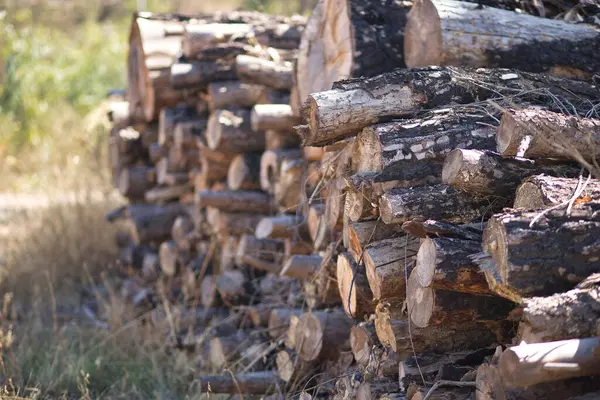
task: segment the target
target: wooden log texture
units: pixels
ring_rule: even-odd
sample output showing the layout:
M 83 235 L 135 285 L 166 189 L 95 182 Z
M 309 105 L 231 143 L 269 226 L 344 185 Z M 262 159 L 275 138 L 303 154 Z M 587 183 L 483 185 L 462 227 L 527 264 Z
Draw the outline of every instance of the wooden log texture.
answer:
M 205 49 L 221 43 L 225 43 L 238 36 L 244 36 L 252 32 L 253 26 L 249 24 L 235 23 L 208 23 L 198 24 L 190 23 L 185 26 L 182 41 L 182 51 L 185 56 L 192 59 L 200 52 Z
M 218 210 L 214 218 L 213 231 L 216 233 L 227 236 L 232 235 L 237 236 L 247 234 L 253 234 L 257 223 L 264 218 L 265 215 L 248 213 L 231 213 Z
M 362 317 L 375 311 L 375 307 L 373 301 L 373 294 L 370 288 L 366 272 L 365 266 L 356 264 L 350 253 L 340 253 L 337 259 L 337 282 L 344 311 L 352 318 L 360 319 Z
M 200 154 L 200 175 L 199 177 L 201 181 L 203 189 L 208 189 L 214 183 L 226 178 L 228 173 L 229 167 L 236 154 L 211 150 L 206 144 L 199 144 Z
M 303 113 L 303 120 L 309 129 L 301 129 L 297 132 L 303 135 L 304 146 L 324 145 L 358 133 L 367 126 L 395 117 L 404 117 L 413 115 L 423 109 L 433 108 L 450 102 L 466 104 L 491 98 L 497 99 L 518 97 L 518 101 L 544 105 L 556 109 L 552 99 L 557 97 L 571 103 L 576 110 L 583 114 L 590 111 L 597 93 L 593 87 L 587 83 L 523 72 L 516 73 L 507 70 L 463 69 L 452 67 L 432 67 L 428 68 L 404 70 L 400 69 L 367 79 L 355 79 L 337 82 L 331 90 L 309 95 Z
M 301 151 L 298 149 L 287 149 L 283 150 L 270 150 L 263 153 L 260 163 L 260 185 L 263 190 L 270 193 L 274 193 L 280 177 L 282 164 L 286 160 L 292 161 L 301 159 L 302 155 Z
M 504 68 L 515 68 L 526 71 L 547 73 L 578 78 L 588 77 L 600 68 L 600 58 L 588 50 L 600 44 L 600 32 L 591 25 L 575 24 L 560 20 L 553 20 L 491 7 L 480 7 L 474 4 L 451 0 L 420 0 L 415 3 L 409 14 L 405 30 L 405 42 L 404 53 L 407 67 L 422 67 L 432 65 L 455 65 L 477 67 Z
M 372 347 L 378 343 L 374 322 L 362 322 L 352 328 L 350 332 L 350 342 L 352 351 L 356 362 L 360 365 L 365 366 L 369 363 L 372 350 Z
M 288 239 L 299 238 L 308 239 L 308 230 L 304 217 L 286 214 L 283 214 L 275 217 L 267 217 L 262 219 L 257 225 L 255 231 L 255 236 L 258 238 L 267 238 Z
M 330 357 L 341 351 L 349 350 L 349 346 L 348 333 L 353 324 L 341 310 L 332 310 L 331 312 L 325 311 L 318 311 L 306 313 L 301 316 L 296 327 L 296 339 L 295 348 L 300 358 L 305 361 L 311 361 Z
M 211 149 L 231 153 L 244 153 L 264 150 L 265 146 L 265 138 L 263 132 L 253 132 L 250 123 L 250 112 L 247 110 L 239 109 L 234 111 L 224 110 L 218 110 L 213 113 L 209 119 L 206 135 L 207 144 Z
M 560 178 L 543 175 L 529 176 L 517 189 L 515 197 L 514 208 L 537 209 L 548 208 L 568 201 L 573 197 L 579 183 L 579 179 L 570 178 Z M 577 199 L 583 202 L 600 200 L 600 182 L 596 179 L 592 179 L 585 187 Z
M 262 85 L 249 84 L 238 81 L 222 81 L 208 84 L 206 99 L 210 110 L 215 110 L 229 108 L 250 108 L 257 104 L 268 104 L 272 103 L 277 104 L 289 101 L 283 93 L 272 91 Z
M 284 246 L 282 241 L 274 239 L 259 239 L 252 235 L 245 234 L 241 237 L 239 243 L 237 251 L 237 259 L 240 260 L 242 256 L 249 256 L 268 262 L 275 263 L 279 263 L 282 257 L 284 250 Z M 238 261 L 239 265 L 243 263 Z
M 281 90 L 288 90 L 292 88 L 293 84 L 292 66 L 290 62 L 276 63 L 276 62 L 246 55 L 240 55 L 236 57 L 235 67 L 240 80 L 246 82 L 265 85 L 265 86 Z
M 298 317 L 302 315 L 302 310 L 298 309 L 290 308 L 274 308 L 271 312 L 268 324 L 269 334 L 271 338 L 276 339 L 281 337 L 287 334 L 288 328 L 290 326 L 290 322 L 293 316 Z
M 274 209 L 269 195 L 258 191 L 221 191 L 203 190 L 197 192 L 195 201 L 197 206 L 202 208 L 209 207 L 214 207 L 220 210 L 228 212 L 243 212 L 263 214 L 268 214 Z
M 566 215 L 564 210 L 554 210 L 547 212 L 540 218 L 540 211 L 531 211 L 517 210 L 496 215 L 489 221 L 483 237 L 483 253 L 474 258 L 484 271 L 490 288 L 497 293 L 518 303 L 523 298 L 535 296 L 544 296 L 569 290 L 600 268 L 598 261 L 597 239 L 600 226 L 596 212 L 600 206 L 596 203 L 584 203 L 573 207 L 570 215 Z
M 293 255 L 288 258 L 280 272 L 280 276 L 285 276 L 303 280 L 307 280 L 311 279 L 320 267 L 322 263 L 322 257 L 317 255 Z
M 284 132 L 272 130 L 265 130 L 265 143 L 266 150 L 288 149 L 292 148 L 296 148 L 300 146 L 301 141 L 299 136 L 293 130 L 289 132 Z
M 376 242 L 384 239 L 388 239 L 394 236 L 404 236 L 400 225 L 387 225 L 379 221 L 364 221 L 362 222 L 352 222 L 348 223 L 348 243 L 344 245 L 354 257 L 356 262 L 363 256 L 363 252 L 372 242 Z
M 196 378 L 203 384 L 206 384 L 202 388 L 208 392 L 209 388 L 212 393 L 229 394 L 255 394 L 253 395 L 266 394 L 275 391 L 277 386 L 285 384 L 278 377 L 275 371 L 260 371 L 231 375 L 231 374 L 216 376 L 208 376 L 202 375 Z
M 483 219 L 496 211 L 500 211 L 503 203 L 489 197 L 478 197 L 456 190 L 449 186 L 441 184 L 409 188 L 402 188 L 392 189 L 384 194 L 380 199 L 379 206 L 382 221 L 387 224 L 394 223 L 402 223 L 412 219 L 421 220 L 433 219 L 446 221 L 467 223 L 476 220 Z
M 442 182 L 451 186 L 456 189 L 472 193 L 484 195 L 494 195 L 503 197 L 512 198 L 517 187 L 524 179 L 532 175 L 543 174 L 560 177 L 571 177 L 578 176 L 579 169 L 571 165 L 546 163 L 522 158 L 504 157 L 496 153 L 488 151 L 461 149 L 456 149 L 449 153 L 445 160 L 442 173 Z
M 599 155 L 597 149 L 600 142 L 600 119 L 583 118 L 534 108 L 526 108 L 519 110 L 508 110 L 503 114 L 496 138 L 498 152 L 504 155 L 520 156 L 530 158 L 555 158 L 571 160 L 592 162 Z
M 122 169 L 119 176 L 118 185 L 119 192 L 121 195 L 130 199 L 143 199 L 146 191 L 152 188 L 154 182 L 153 178 L 154 172 L 153 168 L 145 166 L 133 166 L 128 168 Z
M 128 217 L 128 221 L 133 238 L 136 243 L 147 244 L 153 242 L 158 242 L 169 239 L 173 224 L 176 218 L 186 214 L 186 209 L 182 204 L 176 203 L 173 203 L 162 206 L 156 205 L 130 205 L 127 210 Z
M 260 190 L 260 167 L 261 153 L 244 153 L 236 156 L 230 164 L 227 176 L 227 185 L 232 190 Z
M 222 81 L 235 80 L 237 77 L 235 66 L 230 63 L 214 61 L 194 61 L 192 62 L 172 64 L 170 72 L 170 84 L 173 89 L 199 89 L 204 88 L 210 83 L 216 81 Z
M 251 123 L 252 129 L 256 132 L 271 130 L 287 132 L 293 131 L 293 126 L 300 124 L 300 119 L 294 115 L 293 111 L 289 105 L 285 104 L 258 104 L 253 107 L 251 115 Z
M 178 149 L 187 148 L 196 148 L 198 139 L 203 135 L 207 127 L 207 119 L 196 119 L 191 121 L 177 122 L 173 131 L 173 146 Z
M 175 126 L 180 123 L 200 120 L 195 110 L 192 108 L 184 106 L 177 106 L 179 107 L 165 108 L 156 111 L 160 112 L 158 113 L 158 139 L 157 141 L 159 145 L 168 148 L 173 143 Z
M 298 185 L 298 182 L 303 182 L 306 175 L 306 164 L 303 158 L 297 159 L 284 159 L 281 163 L 278 181 L 274 188 L 273 194 L 277 205 L 281 212 L 297 213 L 302 206 L 307 192 L 310 192 L 311 187 L 303 184 Z

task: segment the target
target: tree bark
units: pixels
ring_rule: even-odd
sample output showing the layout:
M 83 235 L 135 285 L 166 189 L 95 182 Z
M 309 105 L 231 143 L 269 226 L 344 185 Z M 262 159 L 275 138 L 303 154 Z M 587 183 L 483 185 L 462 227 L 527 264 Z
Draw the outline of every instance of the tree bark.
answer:
M 289 257 L 281 269 L 280 276 L 285 276 L 303 280 L 308 280 L 312 278 L 317 270 L 320 268 L 322 261 L 322 257 L 315 255 L 294 255 Z
M 474 70 L 449 67 L 432 67 L 428 68 L 406 70 L 398 69 L 375 77 L 337 82 L 331 90 L 309 95 L 303 113 L 303 119 L 308 128 L 299 130 L 305 146 L 325 145 L 346 137 L 354 136 L 367 126 L 396 117 L 405 117 L 414 115 L 424 109 L 429 109 L 450 103 L 466 104 L 492 98 L 502 101 L 502 97 L 509 99 L 516 97 L 522 102 L 548 106 L 555 109 L 552 98 L 561 98 L 563 102 L 570 102 L 577 111 L 583 114 L 590 111 L 597 93 L 593 87 L 583 82 L 573 81 L 524 72 L 509 73 L 505 70 Z
M 293 84 L 292 65 L 288 62 L 280 63 L 246 55 L 240 55 L 236 57 L 235 67 L 240 80 L 243 82 L 266 85 L 265 86 L 280 90 L 288 90 L 292 88 Z
M 559 176 L 573 177 L 579 175 L 579 169 L 572 165 L 546 163 L 520 158 L 505 157 L 490 151 L 456 149 L 448 154 L 444 163 L 442 174 L 442 182 L 456 189 L 482 195 L 492 195 L 512 199 L 515 191 L 519 184 L 527 177 L 538 174 L 546 174 L 552 176 Z
M 349 253 L 340 253 L 337 259 L 337 282 L 340 295 L 345 313 L 351 318 L 360 319 L 366 314 L 374 313 L 375 307 L 373 301 L 373 294 L 370 288 L 364 265 L 357 265 Z
M 152 242 L 161 242 L 170 238 L 171 229 L 176 218 L 186 214 L 186 209 L 182 204 L 176 203 L 172 203 L 164 206 L 154 205 L 128 205 L 127 213 L 130 230 L 135 242 L 139 244 L 148 244 Z
M 195 109 L 185 106 L 177 106 L 179 107 L 165 108 L 156 111 L 160 114 L 158 114 L 158 144 L 166 148 L 173 144 L 175 127 L 180 123 L 186 122 L 201 121 Z
M 295 348 L 300 358 L 305 361 L 311 361 L 319 359 L 327 358 L 342 351 L 349 350 L 348 333 L 353 324 L 341 310 L 332 310 L 331 312 L 323 311 L 318 311 L 306 313 L 301 316 L 296 327 L 296 339 Z
M 261 153 L 244 153 L 236 156 L 231 163 L 228 170 L 227 179 L 227 185 L 232 190 L 260 190 L 260 167 Z
M 528 178 L 518 187 L 515 197 L 514 208 L 535 209 L 542 209 L 551 207 L 561 203 L 568 202 L 573 196 L 579 183 L 579 179 L 570 178 L 561 178 L 544 175 L 536 175 Z M 591 180 L 576 200 L 583 202 L 600 200 L 600 183 L 596 180 Z
M 186 63 L 176 63 L 171 66 L 170 73 L 170 84 L 173 89 L 178 89 L 182 90 L 199 89 L 205 88 L 209 83 L 217 81 L 225 81 L 234 80 L 238 77 L 235 66 L 231 63 L 215 61 L 195 61 Z
M 253 107 L 251 115 L 251 123 L 252 129 L 256 132 L 271 130 L 286 132 L 293 131 L 293 127 L 300 123 L 299 117 L 295 116 L 290 106 L 286 104 L 258 104 Z
M 265 139 L 264 132 L 253 132 L 250 123 L 250 112 L 247 110 L 240 109 L 235 111 L 223 110 L 218 110 L 213 113 L 209 119 L 208 126 L 205 134 L 208 146 L 213 150 L 229 153 L 245 153 L 259 151 L 263 151 L 265 147 Z
M 205 384 L 203 390 L 208 391 L 210 386 L 211 393 L 241 394 L 266 394 L 275 390 L 276 387 L 283 384 L 274 371 L 261 371 L 257 372 L 252 372 L 234 375 L 235 378 L 229 374 L 220 376 L 200 376 L 196 378 Z
M 196 205 L 201 208 L 210 207 L 214 207 L 226 212 L 244 212 L 261 214 L 267 214 L 273 211 L 273 207 L 270 196 L 265 193 L 256 191 L 222 191 L 202 190 L 197 193 L 195 201 Z
M 283 93 L 270 90 L 263 85 L 250 84 L 237 81 L 221 81 L 208 84 L 206 99 L 210 110 L 215 110 L 229 108 L 250 108 L 257 104 L 284 104 L 290 100 Z

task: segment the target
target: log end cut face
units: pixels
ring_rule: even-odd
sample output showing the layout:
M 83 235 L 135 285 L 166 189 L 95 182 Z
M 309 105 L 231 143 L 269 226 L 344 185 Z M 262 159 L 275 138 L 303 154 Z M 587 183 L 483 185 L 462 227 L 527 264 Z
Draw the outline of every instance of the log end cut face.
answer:
M 233 160 L 228 170 L 227 179 L 227 183 L 228 187 L 234 190 L 237 190 L 241 188 L 243 184 L 245 179 L 252 173 L 248 165 L 245 161 L 244 155 L 237 155 Z
M 406 65 L 410 68 L 424 67 L 434 65 L 441 65 L 442 61 L 442 31 L 440 19 L 437 9 L 431 0 L 417 0 L 408 14 L 408 20 L 405 28 L 404 45 L 404 55 Z
M 366 330 L 359 326 L 356 326 L 351 329 L 350 340 L 350 344 L 355 358 L 357 363 L 361 365 L 365 365 L 369 362 L 371 351 L 371 342 Z
M 290 355 L 287 351 L 281 351 L 277 353 L 276 362 L 278 374 L 281 379 L 286 382 L 290 382 L 292 380 L 295 368 L 295 361 Z
M 435 243 L 431 238 L 427 238 L 422 241 L 417 254 L 416 259 L 415 276 L 422 287 L 426 287 L 430 286 L 434 278 L 436 262 L 436 250 Z
M 365 127 L 358 136 L 353 146 L 353 152 L 352 157 L 353 167 L 356 172 L 360 174 L 371 173 L 378 173 L 383 171 L 383 161 L 382 159 L 383 149 L 377 133 L 377 130 L 372 127 Z
M 320 319 L 311 313 L 306 313 L 298 321 L 296 328 L 296 335 L 295 340 L 296 350 L 301 359 L 307 361 L 311 361 L 318 358 L 323 348 L 323 329 Z
M 354 285 L 354 272 L 352 266 L 347 257 L 340 255 L 337 260 L 337 275 L 338 287 L 344 309 L 347 314 L 352 317 L 355 317 L 357 312 L 357 291 Z
M 409 278 L 406 290 L 407 306 L 410 317 L 415 324 L 417 326 L 421 328 L 427 327 L 432 316 L 435 302 L 435 291 L 430 288 L 422 286 L 419 282 L 416 272 L 413 272 Z

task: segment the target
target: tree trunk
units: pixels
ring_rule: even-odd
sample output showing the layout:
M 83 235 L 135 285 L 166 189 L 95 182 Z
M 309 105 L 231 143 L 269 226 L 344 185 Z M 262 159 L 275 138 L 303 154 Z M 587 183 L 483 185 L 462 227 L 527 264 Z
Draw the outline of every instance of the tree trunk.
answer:
M 210 392 L 215 393 L 219 393 L 234 394 L 239 393 L 240 395 L 249 394 L 265 394 L 276 391 L 277 385 L 283 385 L 277 375 L 274 371 L 259 371 L 233 375 L 229 374 L 220 376 L 200 376 L 196 378 L 204 385 L 203 390 L 208 391 L 210 386 Z
M 230 153 L 245 153 L 259 151 L 263 151 L 265 147 L 265 139 L 264 132 L 253 132 L 250 125 L 250 111 L 241 109 L 236 111 L 222 110 L 218 110 L 213 113 L 209 119 L 208 126 L 205 134 L 208 146 L 213 150 Z
M 432 65 L 449 65 L 496 68 L 515 68 L 526 71 L 547 73 L 576 78 L 587 78 L 600 69 L 600 57 L 590 49 L 600 46 L 600 33 L 590 25 L 575 24 L 559 20 L 546 19 L 515 12 L 452 0 L 420 0 L 415 2 L 408 16 L 405 32 L 405 42 L 404 55 L 408 67 L 422 67 Z
M 295 278 L 301 280 L 310 280 L 314 275 L 316 271 L 320 268 L 322 261 L 322 257 L 315 255 L 292 255 L 286 262 L 281 270 L 280 275 Z
M 379 203 L 380 212 L 382 221 L 387 224 L 396 223 L 402 223 L 413 219 L 420 220 L 431 219 L 466 223 L 476 220 L 484 219 L 495 211 L 501 210 L 502 204 L 492 198 L 476 197 L 456 190 L 446 185 L 438 184 L 408 188 L 391 189 L 382 196 Z
M 244 212 L 261 214 L 262 213 L 267 214 L 273 211 L 273 207 L 270 196 L 265 193 L 256 191 L 221 191 L 204 190 L 197 192 L 195 204 L 201 208 L 210 207 L 214 207 L 226 212 Z
M 227 185 L 232 190 L 260 190 L 260 167 L 261 153 L 244 153 L 236 156 L 233 160 L 229 167 L 227 178 Z
M 256 227 L 255 232 L 255 236 L 258 238 L 274 238 L 279 239 L 308 238 L 308 229 L 304 218 L 300 216 L 285 214 L 274 217 L 266 217 L 261 220 Z
M 544 209 L 561 203 L 568 202 L 573 196 L 579 183 L 579 179 L 560 178 L 543 175 L 536 175 L 528 178 L 517 188 L 515 199 L 514 208 L 537 209 Z M 586 186 L 578 198 L 578 200 L 583 202 L 600 200 L 600 182 L 597 180 L 591 180 Z
M 290 308 L 275 308 L 271 311 L 268 324 L 269 334 L 271 338 L 276 339 L 281 337 L 286 334 L 291 320 L 292 316 L 298 317 L 302 315 L 302 310 L 298 309 Z
M 288 90 L 292 88 L 293 84 L 292 65 L 288 62 L 278 63 L 259 58 L 246 55 L 240 55 L 236 57 L 235 67 L 240 80 L 245 82 L 264 85 L 275 89 L 284 90 Z
M 340 310 L 332 310 L 331 312 L 323 311 L 318 311 L 306 313 L 301 316 L 296 327 L 296 340 L 295 347 L 300 358 L 305 361 L 311 361 L 326 358 L 336 354 L 340 351 L 349 350 L 348 333 L 353 325 L 351 320 Z
M 473 70 L 448 67 L 433 67 L 429 68 L 407 70 L 399 69 L 371 78 L 337 82 L 331 90 L 309 95 L 303 114 L 304 123 L 308 125 L 308 129 L 302 129 L 297 132 L 303 135 L 304 146 L 324 145 L 347 137 L 354 136 L 367 126 L 396 117 L 404 117 L 414 115 L 424 109 L 428 109 L 451 103 L 466 104 L 491 98 L 501 99 L 503 96 L 510 100 L 518 92 L 519 102 L 530 103 L 549 106 L 553 109 L 557 109 L 552 99 L 558 97 L 564 102 L 569 102 L 581 113 L 589 112 L 597 96 L 596 90 L 590 85 L 583 82 L 573 81 L 524 72 L 509 73 L 505 70 Z
M 176 63 L 171 66 L 170 75 L 170 84 L 173 89 L 200 89 L 206 87 L 209 83 L 217 81 L 227 81 L 237 79 L 235 66 L 231 63 L 215 61 L 194 61 L 186 63 Z
M 560 159 L 593 162 L 600 154 L 597 149 L 600 144 L 600 119 L 584 118 L 532 108 L 527 108 L 520 110 L 508 110 L 503 114 L 496 138 L 498 151 L 504 155 L 517 155 L 530 158 L 556 158 Z
M 364 265 L 357 265 L 349 253 L 340 253 L 337 259 L 337 283 L 344 310 L 349 317 L 359 319 L 365 315 L 374 312 L 375 308 L 373 301 L 373 294 L 370 288 Z
M 570 216 L 566 216 L 564 210 L 555 210 L 545 213 L 543 217 L 535 221 L 540 216 L 540 211 L 531 211 L 517 210 L 496 215 L 490 220 L 484 232 L 483 245 L 484 252 L 474 259 L 482 267 L 491 290 L 519 304 L 523 297 L 544 296 L 569 290 L 599 268 L 600 252 L 598 244 L 600 229 L 597 212 L 599 206 L 595 203 L 587 203 L 574 206 Z
M 482 195 L 492 195 L 512 199 L 519 184 L 527 177 L 538 174 L 546 174 L 552 176 L 566 176 L 571 177 L 579 175 L 579 169 L 571 165 L 544 163 L 521 158 L 504 157 L 494 152 L 475 150 L 456 149 L 448 154 L 444 163 L 442 174 L 442 181 L 456 189 Z
M 295 116 L 290 106 L 286 104 L 258 104 L 253 107 L 251 115 L 251 123 L 252 129 L 256 132 L 271 130 L 286 132 L 293 131 L 293 127 L 300 124 L 299 117 Z

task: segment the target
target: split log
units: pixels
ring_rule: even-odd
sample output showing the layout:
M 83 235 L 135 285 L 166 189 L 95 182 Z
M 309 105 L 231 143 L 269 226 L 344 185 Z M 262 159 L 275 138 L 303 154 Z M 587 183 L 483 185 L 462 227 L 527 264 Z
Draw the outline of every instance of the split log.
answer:
M 266 150 L 288 149 L 292 148 L 296 148 L 300 146 L 301 141 L 299 136 L 293 130 L 289 132 L 276 131 L 272 130 L 265 130 L 265 143 Z
M 308 379 L 315 374 L 318 368 L 317 364 L 313 362 L 307 362 L 300 359 L 294 351 L 290 350 L 282 350 L 277 353 L 276 360 L 277 369 L 279 377 L 285 382 L 297 384 Z
M 414 270 L 409 278 L 406 290 L 406 302 L 409 315 L 413 323 L 420 328 L 431 326 L 443 325 L 446 327 L 474 322 L 499 321 L 505 320 L 510 312 L 515 308 L 515 304 L 503 298 L 494 296 L 483 296 L 467 293 L 462 293 L 425 287 L 420 284 Z
M 547 19 L 490 7 L 481 7 L 474 4 L 450 0 L 420 0 L 415 3 L 409 14 L 405 30 L 405 39 L 404 57 L 408 67 L 422 67 L 432 65 L 455 65 L 477 67 L 504 68 L 515 68 L 526 71 L 547 73 L 578 78 L 588 77 L 600 69 L 600 57 L 590 53 L 590 49 L 598 46 L 600 42 L 600 34 L 592 25 L 575 24 L 560 20 Z
M 121 195 L 130 199 L 143 199 L 145 192 L 151 189 L 154 184 L 153 178 L 154 172 L 153 168 L 145 166 L 133 166 L 128 168 L 122 169 L 119 176 L 118 185 L 119 192 Z
M 371 348 L 379 342 L 376 334 L 375 325 L 373 322 L 361 322 L 361 323 L 353 327 L 350 332 L 350 342 L 352 351 L 356 362 L 360 365 L 365 366 L 370 362 Z
M 192 192 L 192 187 L 188 184 L 184 184 L 180 185 L 163 187 L 156 187 L 150 190 L 146 191 L 144 197 L 146 202 L 151 203 L 165 203 L 172 200 L 178 199 L 188 193 Z
M 285 160 L 293 161 L 301 158 L 303 153 L 298 149 L 286 149 L 284 150 L 270 150 L 263 153 L 260 164 L 260 185 L 263 190 L 270 193 L 274 193 L 280 177 L 282 165 Z
M 379 206 L 382 221 L 387 224 L 394 223 L 402 223 L 412 219 L 421 220 L 431 219 L 466 223 L 476 220 L 483 219 L 502 208 L 502 203 L 488 197 L 475 197 L 442 184 L 423 186 L 411 188 L 402 188 L 392 189 L 384 194 L 380 199 Z
M 481 251 L 481 241 L 476 241 L 442 237 L 436 238 L 426 238 L 422 241 L 416 257 L 415 276 L 422 288 L 440 289 L 482 295 L 494 295 L 494 292 L 490 290 L 484 275 L 477 264 L 472 261 L 471 256 Z
M 202 50 L 212 46 L 230 41 L 233 37 L 244 36 L 252 32 L 253 28 L 251 24 L 231 23 L 218 23 L 198 24 L 190 23 L 184 26 L 184 32 L 182 42 L 182 51 L 185 57 L 193 59 Z
M 593 162 L 600 153 L 596 150 L 600 144 L 600 119 L 583 118 L 532 108 L 527 108 L 520 110 L 508 110 L 503 114 L 496 138 L 498 152 L 504 155 L 517 155 L 530 158 L 554 158 L 570 160 Z
M 324 145 L 358 133 L 367 126 L 393 118 L 410 116 L 423 109 L 433 108 L 443 104 L 453 103 L 466 104 L 487 99 L 518 96 L 519 101 L 548 106 L 557 110 L 552 99 L 558 97 L 564 102 L 570 102 L 578 112 L 583 114 L 590 111 L 598 93 L 587 83 L 522 72 L 514 73 L 506 70 L 462 69 L 450 67 L 432 67 L 428 68 L 404 70 L 398 69 L 369 79 L 356 79 L 338 82 L 330 90 L 309 95 L 303 114 L 303 119 L 310 129 L 301 129 L 297 132 L 303 136 L 303 146 Z
M 283 239 L 302 238 L 306 239 L 308 236 L 307 226 L 304 218 L 300 216 L 283 214 L 275 217 L 267 217 L 262 219 L 257 225 L 255 231 L 255 236 L 258 238 L 272 238 Z
M 273 209 L 270 196 L 264 193 L 256 191 L 221 191 L 203 190 L 196 193 L 196 205 L 201 208 L 208 207 L 214 207 L 226 212 L 235 212 L 262 213 L 266 214 L 270 213 Z
M 285 384 L 279 380 L 275 371 L 261 371 L 257 372 L 251 372 L 233 375 L 229 374 L 220 376 L 200 376 L 196 379 L 205 384 L 204 391 L 208 391 L 210 387 L 210 392 L 215 393 L 235 394 L 238 393 L 241 395 L 246 394 L 266 394 L 272 391 L 275 391 L 277 386 Z
M 288 90 L 292 88 L 293 84 L 292 65 L 288 62 L 280 63 L 246 55 L 240 55 L 236 57 L 235 67 L 240 80 L 246 82 L 264 85 L 275 89 Z
M 375 309 L 373 302 L 373 294 L 370 288 L 364 265 L 359 265 L 355 263 L 352 257 L 349 253 L 340 253 L 337 259 L 337 283 L 344 310 L 351 318 L 360 318 L 366 314 L 372 313 Z
M 294 255 L 289 257 L 281 269 L 280 276 L 285 276 L 303 280 L 310 280 L 322 264 L 322 257 L 315 255 Z
M 562 176 L 571 177 L 578 176 L 579 169 L 571 165 L 543 163 L 521 158 L 504 157 L 494 152 L 477 150 L 455 149 L 447 156 L 443 166 L 442 181 L 456 189 L 478 194 L 498 196 L 512 198 L 517 187 L 527 177 L 538 174 L 545 174 L 558 177 Z
M 240 262 L 242 256 L 249 256 L 268 262 L 275 263 L 279 263 L 284 250 L 282 241 L 273 239 L 259 239 L 252 235 L 245 234 L 241 237 L 239 243 L 237 251 L 237 256 L 238 264 L 243 264 Z
M 600 222 L 597 215 L 598 203 L 583 203 L 575 206 L 569 215 L 558 209 L 547 212 L 540 218 L 540 211 L 517 210 L 496 215 L 489 221 L 483 237 L 483 253 L 473 259 L 482 267 L 491 290 L 500 295 L 518 303 L 525 297 L 544 296 L 569 290 L 600 268 L 600 255 L 597 242 L 600 232 Z
M 290 106 L 286 104 L 258 104 L 253 107 L 251 115 L 251 125 L 254 132 L 258 132 L 262 131 L 271 130 L 287 132 L 292 131 L 294 126 L 300 123 L 299 117 L 295 116 Z
M 129 219 L 130 232 L 136 243 L 147 244 L 153 242 L 158 242 L 169 239 L 173 224 L 176 218 L 187 213 L 183 204 L 173 203 L 164 206 L 152 205 L 141 205 L 129 206 L 127 212 Z
M 340 351 L 349 350 L 348 333 L 352 326 L 352 321 L 340 310 L 332 310 L 331 312 L 323 311 L 318 311 L 306 313 L 301 316 L 296 327 L 296 338 L 295 348 L 300 358 L 305 361 L 311 361 L 326 358 L 336 354 Z
M 250 112 L 247 110 L 240 109 L 235 111 L 223 110 L 216 110 L 209 119 L 206 135 L 207 144 L 211 149 L 223 152 L 236 153 L 244 153 L 264 150 L 265 146 L 265 140 L 264 133 L 260 132 L 253 132 L 250 125 Z
M 278 339 L 287 333 L 291 320 L 293 316 L 298 317 L 302 315 L 302 310 L 298 309 L 290 308 L 275 308 L 271 311 L 268 323 L 268 328 L 270 337 L 274 339 Z
M 235 80 L 237 77 L 235 66 L 230 63 L 224 63 L 212 61 L 195 61 L 187 63 L 176 63 L 171 66 L 170 75 L 170 84 L 173 89 L 198 89 L 203 88 L 211 82 L 218 81 L 224 81 Z
M 261 153 L 244 153 L 236 156 L 230 164 L 227 176 L 227 185 L 232 190 L 260 190 L 260 173 Z
M 581 283 L 574 289 L 564 293 L 560 293 L 547 297 L 536 297 L 523 300 L 523 308 L 521 315 L 520 333 L 519 339 L 527 343 L 536 343 L 560 340 L 600 336 L 600 326 L 598 322 L 600 315 L 598 304 L 600 297 L 600 274 L 593 274 Z
M 406 236 L 401 238 L 385 239 L 377 242 L 373 242 L 366 247 L 364 254 L 364 262 L 369 285 L 373 294 L 373 299 L 377 300 L 393 298 L 405 298 L 406 278 L 409 274 L 419 247 L 419 240 L 411 237 Z
M 355 142 L 352 160 L 358 173 L 383 173 L 389 180 L 410 181 L 439 176 L 444 158 L 450 151 L 458 147 L 472 149 L 491 149 L 495 148 L 496 120 L 490 115 L 470 109 L 461 110 L 447 109 L 434 112 L 422 118 L 379 124 L 367 127 L 360 132 Z
M 329 90 L 334 82 L 351 77 L 370 76 L 391 70 L 396 67 L 404 67 L 403 54 L 403 32 L 407 14 L 411 4 L 391 3 L 374 0 L 364 1 L 348 0 L 338 1 L 328 0 L 319 3 L 313 11 L 307 24 L 300 44 L 297 65 L 295 72 L 299 101 L 304 102 L 309 94 Z
M 404 236 L 400 225 L 393 224 L 387 225 L 380 221 L 364 221 L 362 222 L 351 222 L 347 224 L 348 238 L 348 243 L 344 243 L 344 245 L 350 252 L 353 255 L 356 262 L 362 262 L 361 259 L 364 251 L 370 243 L 379 241 L 384 239 L 388 239 L 394 236 Z
M 573 197 L 579 183 L 579 179 L 558 178 L 545 175 L 530 176 L 519 186 L 516 192 L 515 199 L 514 208 L 537 209 L 541 209 L 548 208 L 555 205 L 567 202 Z M 596 201 L 600 200 L 600 182 L 597 180 L 591 180 L 585 187 L 576 201 Z
M 158 117 L 158 144 L 163 147 L 168 147 L 173 143 L 175 127 L 180 123 L 194 121 L 198 121 L 198 116 L 195 110 L 192 108 L 184 106 L 179 106 L 177 107 L 160 109 Z
M 499 360 L 499 370 L 504 382 L 513 387 L 526 387 L 543 382 L 549 382 L 584 376 L 597 376 L 600 372 L 600 346 L 598 337 L 584 339 L 573 339 L 565 341 L 531 344 L 525 344 L 509 348 L 502 355 Z

